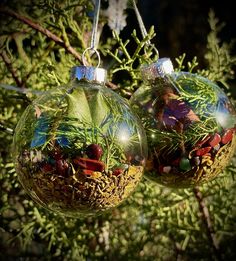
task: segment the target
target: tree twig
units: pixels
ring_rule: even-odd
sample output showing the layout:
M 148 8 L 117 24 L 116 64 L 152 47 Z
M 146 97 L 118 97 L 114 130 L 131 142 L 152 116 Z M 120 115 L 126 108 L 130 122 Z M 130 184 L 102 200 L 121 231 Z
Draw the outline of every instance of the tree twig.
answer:
M 34 22 L 30 19 L 17 13 L 14 11 L 8 8 L 0 8 L 0 12 L 1 12 L 16 18 L 17 19 L 28 25 L 38 31 L 45 35 L 52 40 L 61 46 L 74 56 L 74 57 L 82 63 L 82 59 L 80 54 L 71 46 L 67 44 L 59 37 L 47 29 L 43 27 L 39 24 Z
M 174 247 L 176 255 L 175 256 L 175 260 L 178 261 L 183 260 L 183 257 L 184 251 L 181 246 L 178 242 L 177 243 L 174 236 L 170 231 L 168 234 L 170 239 L 172 240 Z
M 119 88 L 116 84 L 111 83 L 113 82 L 108 82 L 107 81 L 106 86 L 112 89 L 113 90 L 115 90 Z
M 43 27 L 39 24 L 34 22 L 30 19 L 17 13 L 14 11 L 8 8 L 0 7 L 0 12 L 4 13 L 12 17 L 14 17 L 20 21 L 28 25 L 29 26 L 45 35 L 56 43 L 63 47 L 66 50 L 71 54 L 82 64 L 83 62 L 80 54 L 71 46 L 67 44 L 59 37 L 53 33 L 49 30 Z M 113 82 L 108 82 L 107 81 L 106 86 L 114 90 L 118 89 L 118 87 L 117 85 L 112 83 Z
M 198 187 L 194 187 L 193 191 L 198 202 L 200 211 L 202 215 L 203 220 L 206 227 L 208 237 L 211 243 L 214 253 L 215 256 L 218 261 L 222 261 L 223 260 L 221 255 L 218 242 L 216 238 L 215 232 L 212 224 L 209 211 L 204 201 L 203 196 L 201 192 Z
M 22 87 L 23 87 L 22 82 L 18 77 L 15 70 L 14 69 L 10 60 L 7 55 L 5 51 L 2 51 L 0 54 L 0 55 L 2 58 L 6 66 L 11 74 L 17 85 L 17 86 Z

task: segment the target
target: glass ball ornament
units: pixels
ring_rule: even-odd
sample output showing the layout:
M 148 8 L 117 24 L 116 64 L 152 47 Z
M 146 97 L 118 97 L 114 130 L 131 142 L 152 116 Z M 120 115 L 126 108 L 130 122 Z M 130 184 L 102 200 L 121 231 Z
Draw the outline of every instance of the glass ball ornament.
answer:
M 20 181 L 24 188 L 31 197 L 42 206 L 57 213 L 73 217 L 80 217 L 98 214 L 117 206 L 125 200 L 133 191 L 142 177 L 147 154 L 147 148 L 145 132 L 140 121 L 123 98 L 105 86 L 106 71 L 101 68 L 81 66 L 73 68 L 72 77 L 68 85 L 57 88 L 45 93 L 28 106 L 17 124 L 14 136 L 14 154 L 16 170 Z
M 148 142 L 148 158 L 145 170 L 145 177 L 155 182 L 169 187 L 184 188 L 202 184 L 213 179 L 219 175 L 229 162 L 232 157 L 235 150 L 236 144 L 235 126 L 236 122 L 236 113 L 226 94 L 214 83 L 199 75 L 187 72 L 174 72 L 172 62 L 167 58 L 162 58 L 156 63 L 149 65 L 143 66 L 142 72 L 144 83 L 131 97 L 131 105 L 140 117 L 146 131 Z

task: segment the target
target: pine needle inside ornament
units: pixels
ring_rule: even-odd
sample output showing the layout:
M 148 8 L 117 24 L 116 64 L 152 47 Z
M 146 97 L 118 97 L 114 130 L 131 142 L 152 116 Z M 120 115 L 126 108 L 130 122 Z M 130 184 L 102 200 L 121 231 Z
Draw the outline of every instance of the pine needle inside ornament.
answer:
M 158 183 L 172 187 L 186 187 L 198 185 L 211 180 L 218 176 L 227 165 L 232 157 L 236 147 L 236 113 L 226 94 L 214 83 L 205 78 L 198 75 L 186 72 L 174 72 L 172 64 L 169 59 L 164 58 L 153 64 L 144 66 L 142 73 L 145 80 L 143 86 L 136 91 L 131 99 L 131 104 L 141 118 L 147 133 L 148 141 L 149 154 L 146 171 L 146 177 Z
M 105 70 L 98 68 L 81 66 L 74 68 L 71 82 L 67 85 L 53 90 L 36 99 L 24 112 L 16 128 L 14 138 L 14 147 L 16 167 L 20 182 L 31 197 L 42 206 L 55 212 L 74 217 L 97 214 L 117 206 L 125 200 L 135 188 L 142 177 L 146 156 L 146 137 L 139 121 L 123 98 L 104 86 Z

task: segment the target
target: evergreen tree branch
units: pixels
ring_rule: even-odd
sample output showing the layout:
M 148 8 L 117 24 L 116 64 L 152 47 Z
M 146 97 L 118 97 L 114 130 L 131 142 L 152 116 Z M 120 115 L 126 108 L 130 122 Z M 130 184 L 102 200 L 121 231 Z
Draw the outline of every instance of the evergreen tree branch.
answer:
M 16 11 L 11 10 L 8 8 L 1 8 L 0 11 L 1 12 L 6 14 L 12 17 L 14 17 L 24 23 L 36 30 L 40 32 L 58 44 L 68 51 L 71 54 L 78 60 L 82 63 L 82 59 L 80 54 L 71 46 L 67 43 L 66 43 L 59 37 L 47 29 L 41 26 L 41 25 L 34 22 L 30 19 L 15 12 Z
M 34 63 L 31 69 L 22 79 L 22 84 L 25 84 L 30 77 L 37 69 L 41 62 L 47 57 L 54 46 L 55 44 L 55 42 L 50 42 L 48 46 L 43 54 L 38 61 Z
M 4 13 L 12 17 L 14 17 L 20 21 L 26 24 L 32 28 L 40 32 L 49 38 L 53 41 L 61 46 L 76 58 L 81 64 L 83 63 L 81 55 L 70 45 L 64 41 L 59 37 L 53 33 L 49 30 L 34 22 L 30 19 L 17 13 L 11 9 L 2 7 L 1 9 L 0 7 L 0 12 Z M 106 86 L 114 90 L 119 88 L 118 87 L 118 86 L 108 81 L 106 84 Z M 19 85 L 20 82 L 18 80 L 17 85 L 21 86 L 23 84 L 22 83 Z M 13 78 L 17 81 L 17 80 L 12 73 Z M 27 79 L 29 76 L 26 77 L 26 78 Z M 13 73 L 13 71 L 10 72 Z
M 219 250 L 219 245 L 215 235 L 215 233 L 211 220 L 209 211 L 204 201 L 203 196 L 201 192 L 198 187 L 195 187 L 193 190 L 195 196 L 197 200 L 199 205 L 199 209 L 202 215 L 203 220 L 206 227 L 208 237 L 210 242 L 211 242 L 215 257 L 216 257 L 218 261 L 222 261 L 223 260 Z
M 183 259 L 183 253 L 184 251 L 179 243 L 175 240 L 175 237 L 170 231 L 169 236 L 171 240 L 172 240 L 175 251 L 175 257 L 176 261 L 184 260 Z
M 7 55 L 5 51 L 2 51 L 0 54 L 0 55 L 2 58 L 7 68 L 11 74 L 16 83 L 18 87 L 22 87 L 22 88 L 24 87 L 21 80 L 18 77 L 15 70 L 14 69 L 10 60 Z

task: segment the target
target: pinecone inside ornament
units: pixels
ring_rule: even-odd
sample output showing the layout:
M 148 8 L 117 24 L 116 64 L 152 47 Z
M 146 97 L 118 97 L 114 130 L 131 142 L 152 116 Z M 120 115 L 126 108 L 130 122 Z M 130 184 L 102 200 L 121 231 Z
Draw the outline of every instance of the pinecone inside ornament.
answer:
M 145 174 L 146 177 L 160 184 L 172 187 L 186 187 L 198 185 L 211 180 L 216 177 L 226 167 L 233 155 L 236 145 L 236 137 L 235 133 L 236 115 L 235 111 L 226 94 L 215 84 L 207 79 L 196 74 L 185 72 L 174 72 L 172 64 L 169 59 L 163 58 L 156 63 L 143 68 L 143 73 L 146 80 L 143 86 L 136 91 L 131 99 L 131 105 L 137 112 L 140 116 L 147 133 L 149 153 Z
M 126 199 L 138 184 L 142 176 L 145 162 L 147 146 L 145 133 L 139 121 L 123 98 L 101 84 L 100 73 L 104 73 L 103 69 L 82 66 L 75 68 L 72 81 L 66 86 L 55 89 L 41 96 L 30 105 L 23 114 L 16 128 L 14 139 L 14 144 L 16 168 L 20 181 L 25 189 L 34 200 L 46 208 L 65 215 L 75 217 L 97 214 L 117 206 Z

